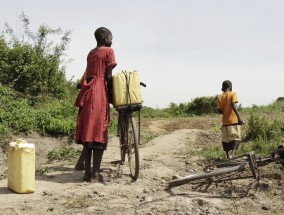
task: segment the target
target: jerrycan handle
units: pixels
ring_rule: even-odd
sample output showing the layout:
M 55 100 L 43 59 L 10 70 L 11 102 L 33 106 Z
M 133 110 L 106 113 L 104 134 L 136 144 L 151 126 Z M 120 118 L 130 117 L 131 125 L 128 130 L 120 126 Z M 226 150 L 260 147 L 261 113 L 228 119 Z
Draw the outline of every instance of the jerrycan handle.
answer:
M 16 139 L 16 143 L 19 144 L 26 144 L 28 142 L 26 140 L 20 139 Z

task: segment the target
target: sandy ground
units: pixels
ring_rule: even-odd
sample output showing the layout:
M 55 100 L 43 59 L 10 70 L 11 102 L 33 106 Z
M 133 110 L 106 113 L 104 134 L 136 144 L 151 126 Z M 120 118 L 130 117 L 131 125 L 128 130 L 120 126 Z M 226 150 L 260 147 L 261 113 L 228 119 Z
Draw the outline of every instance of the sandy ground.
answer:
M 195 153 L 207 144 L 220 144 L 220 134 L 216 133 L 207 126 L 201 126 L 201 129 L 179 129 L 172 132 L 166 132 L 163 128 L 165 120 L 150 122 L 148 129 L 160 135 L 140 148 L 140 175 L 137 181 L 130 180 L 128 165 L 116 166 L 110 162 L 119 159 L 118 142 L 117 136 L 111 138 L 101 166 L 104 182 L 97 182 L 87 183 L 82 181 L 84 171 L 74 171 L 74 163 L 62 162 L 46 163 L 46 153 L 67 143 L 67 139 L 44 137 L 34 134 L 24 137 L 27 141 L 36 144 L 36 153 L 37 169 L 47 167 L 50 171 L 40 176 L 36 176 L 36 185 L 35 192 L 31 194 L 17 194 L 7 189 L 7 180 L 5 176 L 7 169 L 5 164 L 6 156 L 2 149 L 0 160 L 1 168 L 0 175 L 2 179 L 0 183 L 0 215 L 27 214 L 78 214 L 146 214 L 150 215 L 155 214 L 244 214 L 284 214 L 283 167 L 273 164 L 262 169 L 259 189 L 249 188 L 249 184 L 253 183 L 252 179 L 237 180 L 229 182 L 223 182 L 204 185 L 190 183 L 177 187 L 168 188 L 168 183 L 175 174 L 185 176 L 202 170 L 202 166 L 206 161 Z M 70 146 L 78 148 L 75 144 Z

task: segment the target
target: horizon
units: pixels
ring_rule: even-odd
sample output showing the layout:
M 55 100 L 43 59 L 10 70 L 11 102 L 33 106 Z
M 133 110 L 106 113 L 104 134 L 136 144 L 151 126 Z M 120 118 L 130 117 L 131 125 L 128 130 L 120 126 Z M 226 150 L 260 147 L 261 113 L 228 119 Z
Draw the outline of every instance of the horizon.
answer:
M 136 2 L 125 0 L 118 2 L 112 0 L 107 8 L 98 1 L 85 0 L 83 4 L 73 0 L 40 2 L 33 0 L 28 0 L 24 2 L 18 0 L 4 1 L 0 10 L 2 15 L 0 19 L 1 32 L 6 21 L 12 28 L 19 30 L 19 22 L 18 18 L 22 11 L 29 17 L 31 30 L 36 31 L 40 24 L 45 24 L 52 28 L 61 28 L 65 30 L 73 30 L 69 47 L 65 54 L 74 60 L 66 66 L 66 78 L 75 80 L 80 78 L 86 68 L 86 58 L 88 53 L 96 44 L 93 34 L 96 28 L 104 26 L 110 29 L 113 34 L 113 46 L 118 64 L 113 73 L 123 70 L 139 70 L 141 81 L 146 83 L 147 87 L 141 89 L 142 97 L 145 106 L 156 108 L 167 108 L 171 102 L 176 104 L 187 103 L 198 97 L 221 95 L 221 83 L 228 78 L 233 84 L 233 90 L 238 94 L 239 102 L 244 107 L 268 105 L 274 102 L 279 97 L 283 97 L 284 63 L 284 31 L 282 27 L 284 19 L 284 2 L 277 0 L 268 1 L 262 0 L 254 0 L 248 1 L 242 0 L 229 2 L 224 0 L 208 1 L 190 1 L 182 0 L 176 1 L 164 0 Z

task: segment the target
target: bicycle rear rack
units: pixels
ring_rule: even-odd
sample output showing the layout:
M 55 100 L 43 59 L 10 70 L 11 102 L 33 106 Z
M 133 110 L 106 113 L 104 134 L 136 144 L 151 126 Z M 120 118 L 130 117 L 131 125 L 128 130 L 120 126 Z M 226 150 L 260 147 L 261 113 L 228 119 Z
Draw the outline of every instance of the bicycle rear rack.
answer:
M 138 111 L 142 108 L 142 104 L 131 104 L 133 105 L 129 105 L 117 107 L 116 108 L 117 111 Z

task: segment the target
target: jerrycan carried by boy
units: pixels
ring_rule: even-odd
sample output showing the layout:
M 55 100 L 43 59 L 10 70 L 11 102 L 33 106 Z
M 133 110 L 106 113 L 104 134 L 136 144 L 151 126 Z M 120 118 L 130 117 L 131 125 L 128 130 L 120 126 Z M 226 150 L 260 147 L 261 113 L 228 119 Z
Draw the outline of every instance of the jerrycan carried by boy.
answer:
M 35 148 L 34 144 L 28 143 L 24 140 L 18 139 L 14 142 L 9 143 L 8 152 L 8 188 L 13 191 L 17 193 L 33 193 L 35 189 Z
M 112 80 L 113 86 L 113 106 L 116 107 L 124 106 L 128 105 L 137 104 L 141 104 L 142 102 L 140 87 L 140 82 L 139 73 L 135 70 L 133 71 L 122 71 L 114 75 Z

